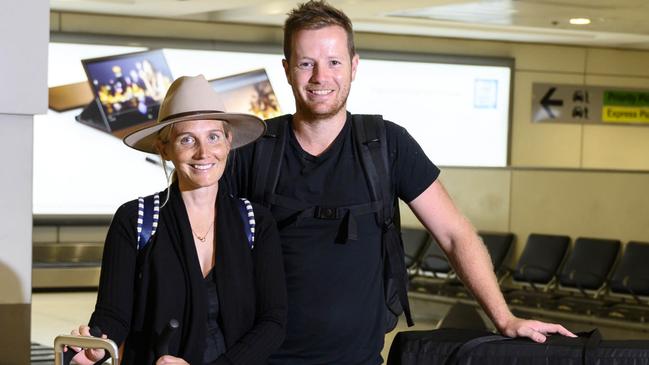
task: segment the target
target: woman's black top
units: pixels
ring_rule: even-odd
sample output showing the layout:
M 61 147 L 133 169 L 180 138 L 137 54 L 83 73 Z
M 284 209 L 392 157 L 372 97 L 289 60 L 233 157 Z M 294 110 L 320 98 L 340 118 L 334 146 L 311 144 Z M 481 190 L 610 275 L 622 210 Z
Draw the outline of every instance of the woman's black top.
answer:
M 113 217 L 105 243 L 97 302 L 89 326 L 96 326 L 118 344 L 124 344 L 122 364 L 154 364 L 158 355 L 154 350 L 158 336 L 172 318 L 181 323 L 169 342 L 169 354 L 181 358 L 191 364 L 203 364 L 208 328 L 208 293 L 200 266 L 186 209 L 177 184 L 170 187 L 169 201 L 160 209 L 158 229 L 148 244 L 138 252 L 137 247 L 137 199 L 122 205 Z M 217 215 L 215 223 L 215 253 L 214 279 L 218 301 L 218 323 L 222 332 L 226 351 L 217 358 L 215 364 L 264 364 L 268 356 L 279 347 L 285 335 L 286 315 L 286 287 L 280 242 L 275 223 L 269 211 L 260 205 L 253 205 L 256 222 L 254 249 L 250 250 L 239 210 L 239 199 L 230 195 L 225 184 L 220 184 L 216 202 Z M 165 191 L 160 196 L 161 201 L 165 202 Z
M 211 364 L 217 361 L 218 357 L 224 353 L 226 349 L 224 337 L 218 322 L 219 312 L 219 300 L 214 275 L 214 270 L 210 270 L 209 274 L 205 278 L 204 280 L 207 293 L 207 329 L 206 346 L 203 364 Z

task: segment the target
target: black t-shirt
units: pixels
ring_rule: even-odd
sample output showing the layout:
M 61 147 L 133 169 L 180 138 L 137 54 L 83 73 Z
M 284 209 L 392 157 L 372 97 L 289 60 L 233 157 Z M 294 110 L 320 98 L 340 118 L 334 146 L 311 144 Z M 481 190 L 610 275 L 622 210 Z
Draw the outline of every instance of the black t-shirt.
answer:
M 385 330 L 386 309 L 383 285 L 383 265 L 381 257 L 381 230 L 373 213 L 353 216 L 357 227 L 357 239 L 341 242 L 339 235 L 346 218 L 325 219 L 309 216 L 293 219 L 298 211 L 275 205 L 271 210 L 280 227 L 288 294 L 288 316 L 286 340 L 279 351 L 270 358 L 269 364 L 379 364 Z M 297 200 L 308 206 L 338 207 L 369 203 L 371 198 L 353 133 L 349 112 L 345 126 L 330 147 L 319 156 L 313 156 L 302 150 L 291 129 L 287 142 L 275 194 L 290 200 Z M 404 128 L 386 121 L 386 129 L 391 173 L 398 197 L 407 202 L 414 199 L 433 183 L 440 171 L 425 155 L 420 147 Z M 251 197 L 254 170 L 252 161 L 255 146 L 251 145 L 238 150 L 234 162 L 234 182 L 241 196 Z

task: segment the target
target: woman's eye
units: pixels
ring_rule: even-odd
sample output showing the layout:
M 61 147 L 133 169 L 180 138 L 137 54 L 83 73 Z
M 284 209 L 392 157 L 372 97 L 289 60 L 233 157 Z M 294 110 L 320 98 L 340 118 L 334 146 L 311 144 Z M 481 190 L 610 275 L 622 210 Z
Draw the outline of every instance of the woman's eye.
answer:
M 185 145 L 189 145 L 194 143 L 194 138 L 190 136 L 185 136 L 180 139 L 180 144 Z
M 223 136 L 222 135 L 221 133 L 212 133 L 208 136 L 208 140 L 211 142 L 217 142 L 221 141 Z

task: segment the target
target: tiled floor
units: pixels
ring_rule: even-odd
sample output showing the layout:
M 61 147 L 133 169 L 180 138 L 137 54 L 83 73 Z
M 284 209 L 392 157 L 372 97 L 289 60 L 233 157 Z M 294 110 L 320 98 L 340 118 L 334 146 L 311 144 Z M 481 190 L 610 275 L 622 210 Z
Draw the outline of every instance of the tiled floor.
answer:
M 54 293 L 33 293 L 32 298 L 32 342 L 52 347 L 55 336 L 63 334 L 69 334 L 72 329 L 79 325 L 87 322 L 94 308 L 96 297 L 96 292 L 58 292 Z M 387 359 L 389 348 L 396 332 L 406 330 L 421 330 L 433 328 L 438 320 L 427 318 L 418 318 L 416 326 L 408 328 L 402 320 L 395 330 L 386 335 L 384 349 L 382 353 L 383 358 Z
M 53 350 L 51 346 L 46 346 L 34 343 L 31 343 L 31 353 L 30 351 L 31 358 L 31 365 L 53 365 L 55 362 L 54 354 Z
M 32 342 L 51 347 L 56 336 L 62 334 L 69 334 L 72 329 L 79 325 L 87 322 L 93 310 L 97 292 L 83 292 L 34 293 L 32 297 Z M 387 359 L 389 348 L 395 335 L 398 331 L 413 330 L 424 330 L 433 329 L 441 318 L 449 311 L 450 305 L 429 300 L 422 299 L 420 295 L 410 298 L 413 313 L 417 314 L 414 327 L 407 328 L 402 318 L 395 330 L 386 335 L 384 349 L 382 353 L 383 358 Z M 568 316 L 560 319 L 552 318 L 543 318 L 537 314 L 534 318 L 550 321 L 557 321 L 573 331 L 582 331 L 589 330 L 595 327 L 599 327 L 606 339 L 649 339 L 649 325 L 645 331 L 625 329 L 618 326 L 605 326 L 600 323 L 596 323 L 580 321 L 573 321 Z
M 383 350 L 381 354 L 384 360 L 387 360 L 390 347 L 394 338 L 398 332 L 402 331 L 421 330 L 429 330 L 434 328 L 438 321 L 425 320 L 417 319 L 413 327 L 408 327 L 402 317 L 400 320 L 396 328 L 385 336 L 385 342 Z
M 59 292 L 55 293 L 33 293 L 32 299 L 31 337 L 33 342 L 52 347 L 53 343 L 55 337 L 62 334 L 69 334 L 72 329 L 81 324 L 88 323 L 89 318 L 94 308 L 96 297 L 96 292 Z

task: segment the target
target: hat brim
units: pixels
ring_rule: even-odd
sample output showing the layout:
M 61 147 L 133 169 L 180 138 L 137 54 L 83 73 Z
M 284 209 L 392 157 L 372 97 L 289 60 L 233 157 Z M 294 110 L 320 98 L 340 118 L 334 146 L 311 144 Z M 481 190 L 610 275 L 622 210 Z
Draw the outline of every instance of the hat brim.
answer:
M 253 115 L 238 113 L 232 113 L 214 112 L 212 113 L 202 113 L 198 114 L 181 116 L 176 118 L 171 118 L 159 123 L 135 131 L 124 137 L 123 142 L 130 147 L 148 153 L 157 154 L 158 152 L 155 146 L 158 132 L 165 127 L 175 123 L 194 120 L 222 120 L 229 124 L 232 135 L 231 149 L 235 149 L 243 146 L 255 141 L 265 133 L 266 129 L 266 123 L 261 119 Z

